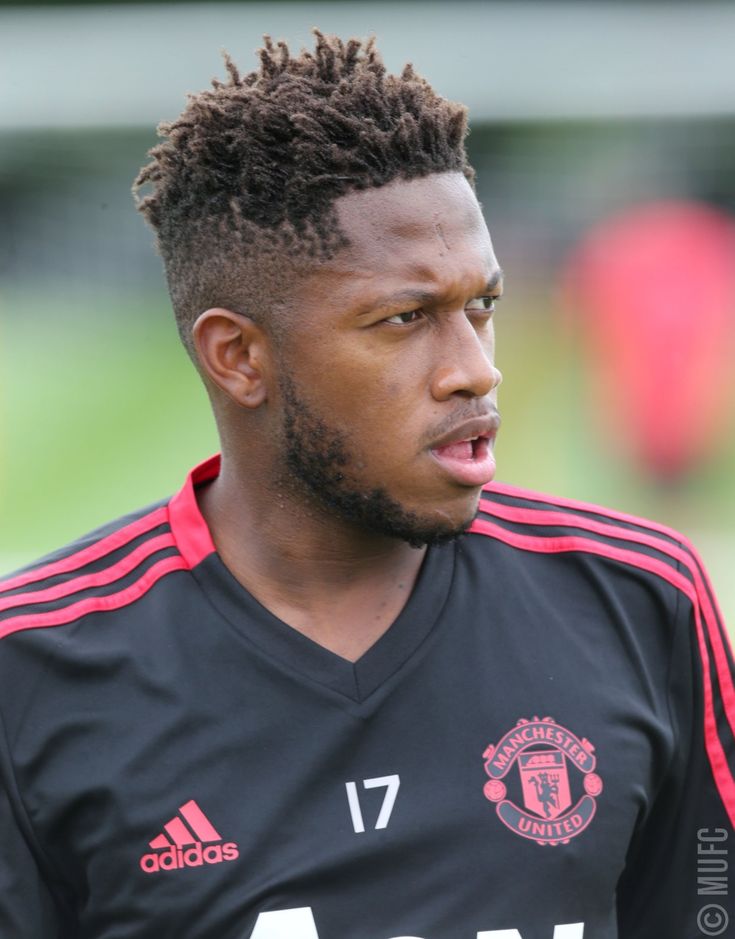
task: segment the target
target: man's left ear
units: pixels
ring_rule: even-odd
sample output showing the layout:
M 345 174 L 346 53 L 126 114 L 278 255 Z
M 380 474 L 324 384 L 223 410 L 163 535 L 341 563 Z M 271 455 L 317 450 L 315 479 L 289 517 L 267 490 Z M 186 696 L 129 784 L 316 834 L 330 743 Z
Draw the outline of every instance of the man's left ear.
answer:
M 223 308 L 212 308 L 200 314 L 193 327 L 192 333 L 197 357 L 203 372 L 213 384 L 219 388 L 238 406 L 253 409 L 257 408 L 267 400 L 267 379 L 270 361 L 268 339 L 263 329 L 248 317 Z

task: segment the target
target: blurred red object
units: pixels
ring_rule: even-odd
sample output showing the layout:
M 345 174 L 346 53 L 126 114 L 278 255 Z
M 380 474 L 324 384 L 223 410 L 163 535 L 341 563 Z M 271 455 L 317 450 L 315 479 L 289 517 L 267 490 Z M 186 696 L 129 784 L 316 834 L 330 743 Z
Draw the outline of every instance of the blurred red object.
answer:
M 579 318 L 579 329 L 585 345 L 605 430 L 625 442 L 642 469 L 664 481 L 682 477 L 711 456 L 726 431 L 735 369 L 735 222 L 722 212 L 698 203 L 670 201 L 641 205 L 596 227 L 587 234 L 573 254 L 564 275 L 566 301 Z

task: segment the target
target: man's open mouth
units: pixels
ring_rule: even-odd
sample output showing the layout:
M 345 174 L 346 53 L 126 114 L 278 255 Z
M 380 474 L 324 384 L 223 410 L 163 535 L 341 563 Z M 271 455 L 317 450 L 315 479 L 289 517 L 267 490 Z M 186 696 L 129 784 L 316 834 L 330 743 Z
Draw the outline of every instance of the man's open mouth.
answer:
M 490 434 L 480 435 L 452 443 L 435 449 L 431 451 L 440 458 L 463 461 L 484 460 L 488 455 L 490 446 Z

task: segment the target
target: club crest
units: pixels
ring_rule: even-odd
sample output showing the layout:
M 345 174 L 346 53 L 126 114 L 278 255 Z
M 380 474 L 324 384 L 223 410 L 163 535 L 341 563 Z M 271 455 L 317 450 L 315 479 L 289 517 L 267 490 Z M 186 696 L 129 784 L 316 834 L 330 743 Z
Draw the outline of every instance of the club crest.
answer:
M 483 753 L 485 770 L 489 778 L 483 790 L 487 799 L 496 804 L 497 815 L 510 830 L 523 837 L 544 845 L 566 844 L 587 828 L 595 815 L 597 798 L 602 792 L 603 782 L 595 771 L 596 763 L 593 746 L 586 738 L 581 739 L 548 717 L 530 720 L 522 719 L 496 745 L 490 744 Z M 505 779 L 516 764 L 520 777 L 519 794 L 523 803 L 522 807 L 508 798 L 508 785 L 515 776 Z M 574 790 L 579 785 L 578 778 L 570 782 L 569 764 L 583 774 L 582 783 L 584 793 L 575 799 Z

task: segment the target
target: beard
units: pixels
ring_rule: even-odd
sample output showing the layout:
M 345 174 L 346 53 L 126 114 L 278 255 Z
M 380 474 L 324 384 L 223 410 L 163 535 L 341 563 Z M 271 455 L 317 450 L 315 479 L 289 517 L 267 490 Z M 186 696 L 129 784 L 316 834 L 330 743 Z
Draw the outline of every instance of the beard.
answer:
M 351 450 L 348 434 L 329 425 L 328 421 L 305 403 L 304 396 L 289 377 L 281 377 L 280 382 L 284 414 L 283 425 L 286 478 L 281 480 L 291 489 L 315 502 L 333 516 L 370 532 L 404 541 L 413 547 L 444 544 L 458 538 L 464 533 L 472 518 L 458 525 L 419 514 L 406 508 L 382 486 L 361 486 L 351 471 L 359 462 Z

